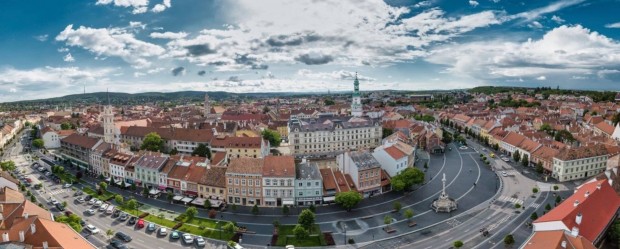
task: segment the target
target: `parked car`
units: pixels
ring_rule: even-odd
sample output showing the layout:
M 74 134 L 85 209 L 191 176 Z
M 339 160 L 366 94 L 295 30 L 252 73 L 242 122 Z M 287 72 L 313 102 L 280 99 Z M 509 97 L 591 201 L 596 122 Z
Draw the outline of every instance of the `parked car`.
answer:
M 167 228 L 163 227 L 160 227 L 158 232 L 158 236 L 166 236 L 167 234 Z
M 84 197 L 85 202 L 86 201 L 89 201 L 94 198 L 93 197 L 92 195 L 88 195 Z
M 100 200 L 96 199 L 98 198 L 93 198 L 89 200 L 88 201 L 89 206 L 90 205 L 93 205 Z
M 76 201 L 79 203 L 84 203 L 85 201 L 86 200 L 82 197 L 78 197 L 77 199 L 76 197 Z
M 114 235 L 118 238 L 125 242 L 129 242 L 133 240 L 132 239 L 131 236 L 128 235 L 122 232 L 118 232 Z
M 127 246 L 120 241 L 121 240 L 115 239 L 113 238 L 110 242 L 110 244 L 106 246 L 106 249 L 127 249 Z
M 94 207 L 99 207 L 104 203 L 100 200 L 97 200 L 94 204 Z
M 55 206 L 58 210 L 62 212 L 65 211 L 65 207 L 60 203 L 56 203 L 58 204 L 55 204 Z
M 172 231 L 170 235 L 170 238 L 175 240 L 180 238 L 180 234 L 176 231 Z
M 139 230 L 140 229 L 144 227 L 145 225 L 144 218 L 143 220 L 142 218 L 138 220 L 136 226 Z
M 104 203 L 100 206 L 99 211 L 102 212 L 106 211 L 109 205 L 110 204 Z
M 120 216 L 121 211 L 118 209 L 117 209 L 112 213 L 112 217 L 115 218 Z
M 99 229 L 94 226 L 91 224 L 90 224 L 85 227 L 87 231 L 88 230 L 91 234 L 95 234 L 99 233 Z
M 192 244 L 194 241 L 194 237 L 187 233 L 184 233 L 182 237 L 183 237 L 183 242 L 187 245 Z
M 129 218 L 128 223 L 130 225 L 134 225 L 136 223 L 137 219 L 135 216 L 133 216 Z
M 73 196 L 79 196 L 83 194 L 84 193 L 80 190 L 79 190 L 73 194 L 75 195 Z
M 194 240 L 196 246 L 199 247 L 204 247 L 206 244 L 206 240 L 205 242 L 204 238 L 200 237 L 196 237 Z
M 505 172 L 503 172 L 500 174 L 504 177 L 507 177 L 509 175 Z
M 51 202 L 52 205 L 56 205 L 60 203 L 55 199 L 52 199 Z
M 87 212 L 85 213 L 92 215 L 93 215 L 97 212 L 93 209 L 89 209 L 85 211 Z
M 73 185 L 71 183 L 67 183 L 63 185 L 63 188 L 69 188 Z
M 107 214 L 105 215 L 109 215 L 113 213 L 115 209 L 115 206 L 110 204 L 107 208 L 105 213 Z
M 128 214 L 123 212 L 120 216 L 119 219 L 120 221 L 124 221 L 128 219 L 129 217 L 129 215 Z
M 150 232 L 155 231 L 156 227 L 154 223 L 149 223 L 147 226 L 146 230 Z

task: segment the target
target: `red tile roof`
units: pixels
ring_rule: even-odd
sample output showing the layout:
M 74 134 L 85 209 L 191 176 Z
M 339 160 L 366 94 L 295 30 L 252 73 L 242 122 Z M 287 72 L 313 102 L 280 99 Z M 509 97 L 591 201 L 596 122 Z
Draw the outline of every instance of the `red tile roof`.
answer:
M 406 156 L 403 152 L 394 146 L 390 146 L 390 147 L 384 149 L 386 153 L 390 155 L 394 160 L 398 160 Z
M 523 246 L 523 249 L 597 249 L 592 243 L 582 236 L 573 237 L 570 233 L 562 230 L 557 230 L 553 231 L 541 231 L 535 232 Z M 566 247 L 562 247 L 562 242 L 566 242 Z
M 526 138 L 526 137 L 520 134 L 513 132 L 509 132 L 503 140 L 505 142 L 513 146 L 517 146 L 523 142 Z
M 290 177 L 295 178 L 295 164 L 293 156 L 267 156 L 264 158 L 263 173 L 263 177 Z
M 576 227 L 579 229 L 579 234 L 591 241 L 595 243 L 598 241 L 604 230 L 611 221 L 620 206 L 620 198 L 609 184 L 607 180 L 599 180 L 586 183 L 579 187 L 575 193 L 555 208 L 533 222 L 538 223 L 560 221 L 570 230 Z M 582 214 L 582 219 L 581 224 L 576 224 L 576 215 Z

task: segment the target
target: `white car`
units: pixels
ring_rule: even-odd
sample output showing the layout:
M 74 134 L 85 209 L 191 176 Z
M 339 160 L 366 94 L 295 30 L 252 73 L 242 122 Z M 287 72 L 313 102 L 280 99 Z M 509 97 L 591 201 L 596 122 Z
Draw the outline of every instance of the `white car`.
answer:
M 503 177 L 507 177 L 509 175 L 505 172 L 503 172 L 501 173 Z
M 86 213 L 91 215 L 95 214 L 96 211 L 93 209 L 88 209 L 86 212 Z
M 506 162 L 507 162 L 511 161 L 506 157 L 502 157 L 501 159 Z
M 93 198 L 87 202 L 89 203 L 87 204 L 91 205 L 95 204 L 98 200 L 99 201 L 97 198 Z
M 196 246 L 200 247 L 204 247 L 206 244 L 206 240 L 205 242 L 204 238 L 200 237 L 196 237 L 194 241 L 195 241 Z
M 459 148 L 459 149 L 464 150 L 468 149 L 468 147 L 466 146 L 462 146 L 460 147 Z
M 183 233 L 182 239 L 183 237 L 183 242 L 186 244 L 192 244 L 194 240 L 193 236 L 192 236 L 189 234 L 185 233 L 184 235 Z
M 55 199 L 52 199 L 51 203 L 52 205 L 56 205 L 60 203 Z
M 70 188 L 72 185 L 73 184 L 67 183 L 62 187 L 66 188 Z
M 79 203 L 84 203 L 85 201 L 83 197 L 79 197 L 75 200 Z
M 166 236 L 167 234 L 167 229 L 163 227 L 161 227 L 158 232 L 158 235 L 161 236 Z
M 99 229 L 94 226 L 91 224 L 90 224 L 86 226 L 86 228 L 91 234 L 95 234 L 99 233 Z
M 100 212 L 106 211 L 107 207 L 108 209 L 109 204 L 105 203 L 101 205 L 99 209 Z
M 104 203 L 100 200 L 97 200 L 94 204 L 94 207 L 99 207 Z

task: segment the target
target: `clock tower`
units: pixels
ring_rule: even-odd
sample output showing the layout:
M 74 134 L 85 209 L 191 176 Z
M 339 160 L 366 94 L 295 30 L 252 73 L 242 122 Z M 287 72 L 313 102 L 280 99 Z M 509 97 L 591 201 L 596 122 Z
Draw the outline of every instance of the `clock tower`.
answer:
M 351 111 L 352 116 L 357 117 L 361 117 L 363 114 L 363 110 L 361 102 L 361 98 L 359 90 L 359 81 L 356 72 L 354 83 L 354 91 L 352 96 Z

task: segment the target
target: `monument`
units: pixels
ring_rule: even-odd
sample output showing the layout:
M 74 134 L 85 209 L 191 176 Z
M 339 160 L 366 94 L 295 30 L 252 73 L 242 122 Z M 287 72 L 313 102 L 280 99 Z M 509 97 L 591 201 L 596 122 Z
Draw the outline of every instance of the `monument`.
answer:
M 443 185 L 442 192 L 438 198 L 434 200 L 432 204 L 431 203 L 431 207 L 436 213 L 439 212 L 446 212 L 448 213 L 457 209 L 457 205 L 456 201 L 448 196 L 446 192 L 446 180 L 445 173 L 443 174 L 442 183 Z

